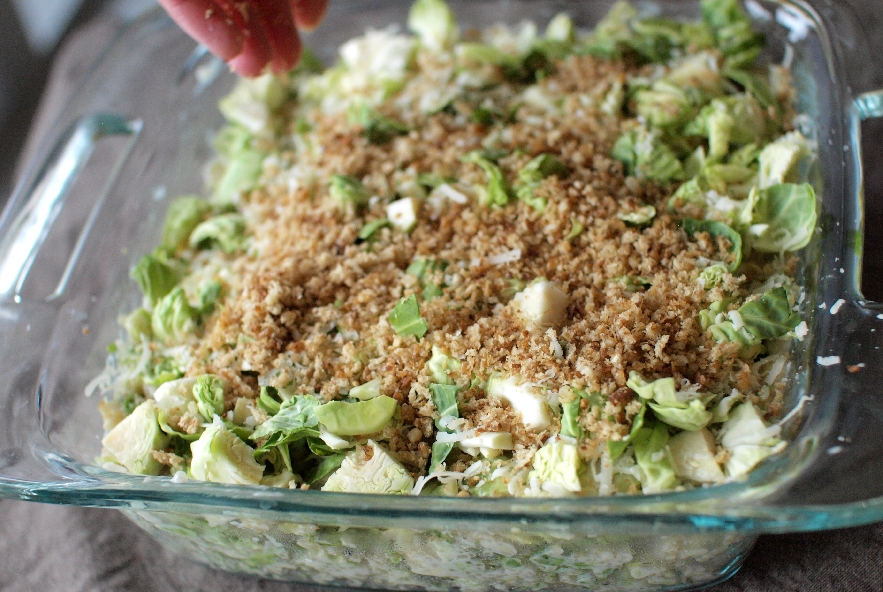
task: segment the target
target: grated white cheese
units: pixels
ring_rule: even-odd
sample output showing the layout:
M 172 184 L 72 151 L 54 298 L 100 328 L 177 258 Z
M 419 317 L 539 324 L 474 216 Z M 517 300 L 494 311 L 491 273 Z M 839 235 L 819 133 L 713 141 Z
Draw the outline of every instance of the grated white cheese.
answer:
M 435 189 L 434 193 L 437 193 L 453 202 L 460 204 L 464 204 L 468 203 L 468 199 L 466 195 L 452 187 L 452 186 L 446 183 L 441 185 L 440 185 Z
M 520 260 L 522 253 L 521 249 L 512 249 L 512 250 L 493 255 L 483 258 L 476 258 L 471 261 L 471 266 L 476 267 L 480 265 L 484 262 L 491 265 L 499 265 Z
M 776 10 L 776 21 L 785 28 L 789 30 L 788 39 L 791 43 L 795 43 L 804 40 L 808 35 L 810 29 L 814 28 L 813 24 L 804 16 L 791 7 L 781 7 Z
M 550 351 L 556 358 L 563 359 L 564 355 L 563 349 L 560 344 L 557 338 L 557 334 L 554 328 L 549 328 L 546 333 L 550 340 Z
M 476 429 L 472 429 L 466 431 L 453 433 L 443 432 L 438 432 L 436 436 L 436 442 L 459 442 L 476 436 Z
M 177 484 L 189 482 L 190 478 L 187 476 L 186 472 L 178 470 L 173 476 L 170 481 Z
M 825 366 L 830 366 L 837 365 L 841 363 L 841 357 L 834 355 L 836 356 L 818 356 L 816 360 L 818 365 Z
M 738 331 L 744 327 L 744 322 L 742 318 L 740 313 L 736 310 L 732 310 L 727 313 L 727 315 L 733 324 L 733 328 Z

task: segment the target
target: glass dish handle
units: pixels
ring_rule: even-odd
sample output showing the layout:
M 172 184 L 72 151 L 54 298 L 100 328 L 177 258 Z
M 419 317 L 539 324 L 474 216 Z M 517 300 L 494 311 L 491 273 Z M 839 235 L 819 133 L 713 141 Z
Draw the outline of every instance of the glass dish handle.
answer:
M 81 117 L 64 132 L 45 158 L 32 169 L 11 200 L 0 224 L 0 299 L 20 301 L 23 284 L 36 257 L 75 182 L 100 139 L 112 136 L 131 135 L 130 147 L 141 130 L 142 122 L 111 114 L 95 114 Z M 89 217 L 54 294 L 45 296 L 51 298 L 60 294 L 79 252 L 83 237 L 91 224 L 94 215 Z

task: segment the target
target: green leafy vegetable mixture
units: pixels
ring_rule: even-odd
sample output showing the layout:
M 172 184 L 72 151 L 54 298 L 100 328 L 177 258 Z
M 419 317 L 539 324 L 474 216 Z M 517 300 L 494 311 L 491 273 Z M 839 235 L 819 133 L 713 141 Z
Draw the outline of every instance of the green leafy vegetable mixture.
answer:
M 183 196 L 170 203 L 160 246 L 136 264 L 131 275 L 144 292 L 143 305 L 122 320 L 129 336 L 112 346 L 107 370 L 89 386 L 102 391 L 106 434 L 100 462 L 116 470 L 216 482 L 349 492 L 473 496 L 601 495 L 662 492 L 736 480 L 783 447 L 781 418 L 791 342 L 807 335 L 795 281 L 796 251 L 809 244 L 816 222 L 816 197 L 806 179 L 814 144 L 795 129 L 789 73 L 784 67 L 756 65 L 764 43 L 736 0 L 701 0 L 702 20 L 686 22 L 641 16 L 626 2 L 617 3 L 592 32 L 582 32 L 562 13 L 541 32 L 532 22 L 461 32 L 443 0 L 416 0 L 405 33 L 394 27 L 370 31 L 340 47 L 338 64 L 326 69 L 308 54 L 294 73 L 241 81 L 219 105 L 228 123 L 216 136 L 209 197 Z

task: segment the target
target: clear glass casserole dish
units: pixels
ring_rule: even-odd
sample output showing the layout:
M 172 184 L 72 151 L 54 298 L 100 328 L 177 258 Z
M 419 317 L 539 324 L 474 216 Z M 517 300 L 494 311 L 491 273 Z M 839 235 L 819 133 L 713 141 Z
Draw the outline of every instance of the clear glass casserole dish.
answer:
M 4 423 L 0 438 L 0 495 L 44 502 L 119 508 L 173 550 L 223 569 L 277 579 L 387 589 L 681 589 L 709 584 L 735 573 L 758 533 L 810 530 L 855 525 L 883 519 L 883 473 L 879 437 L 883 413 L 873 371 L 879 363 L 883 307 L 864 301 L 859 290 L 862 226 L 859 122 L 883 114 L 883 92 L 853 97 L 845 81 L 847 53 L 861 53 L 862 39 L 829 37 L 838 12 L 819 13 L 806 2 L 756 2 L 752 11 L 770 41 L 770 60 L 780 60 L 790 45 L 801 110 L 819 146 L 820 169 L 815 182 L 822 213 L 814 242 L 805 253 L 800 280 L 806 289 L 812 333 L 793 354 L 800 370 L 789 396 L 792 407 L 803 396 L 803 420 L 784 453 L 764 463 L 743 482 L 656 496 L 565 499 L 398 498 L 227 486 L 111 473 L 93 465 L 102 431 L 95 401 L 83 397 L 84 386 L 104 367 L 106 345 L 118 335 L 117 315 L 136 306 L 138 289 L 127 279 L 130 267 L 157 242 L 167 202 L 177 194 L 199 191 L 211 133 L 222 124 L 215 105 L 234 82 L 222 65 L 204 55 L 161 14 L 154 14 L 123 33 L 98 61 L 55 129 L 64 131 L 45 146 L 0 220 L 0 351 L 10 370 L 0 393 Z M 461 23 L 479 26 L 528 18 L 543 22 L 563 9 L 588 27 L 609 9 L 609 2 L 451 2 Z M 404 22 L 409 2 L 366 2 L 333 5 L 326 24 L 307 41 L 328 62 L 341 42 L 369 28 Z M 697 1 L 670 1 L 647 7 L 671 15 L 695 16 Z

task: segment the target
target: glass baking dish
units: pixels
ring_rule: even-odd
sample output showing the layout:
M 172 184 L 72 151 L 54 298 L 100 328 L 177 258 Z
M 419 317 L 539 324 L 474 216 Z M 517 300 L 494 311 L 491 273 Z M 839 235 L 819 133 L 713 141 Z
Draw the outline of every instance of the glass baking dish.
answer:
M 821 199 L 819 225 L 800 272 L 812 334 L 793 351 L 799 369 L 788 400 L 803 407 L 785 452 L 765 462 L 743 482 L 661 495 L 566 499 L 489 499 L 396 497 L 233 486 L 111 473 L 94 465 L 102 433 L 96 400 L 84 397 L 84 387 L 105 366 L 106 346 L 118 336 L 117 316 L 136 307 L 141 295 L 127 276 L 132 265 L 158 242 L 165 209 L 175 195 L 200 191 L 212 133 L 223 121 L 215 106 L 235 81 L 223 65 L 200 50 L 158 11 L 123 32 L 93 66 L 21 182 L 0 220 L 0 356 L 7 369 L 0 393 L 0 496 L 52 503 L 118 508 L 175 552 L 219 568 L 275 579 L 380 589 L 482 590 L 494 587 L 509 590 L 676 590 L 700 587 L 726 578 L 737 571 L 758 533 L 804 531 L 864 524 L 883 519 L 883 390 L 877 369 L 883 366 L 883 306 L 863 299 L 860 289 L 863 226 L 860 122 L 883 115 L 883 90 L 853 97 L 845 79 L 851 61 L 864 55 L 867 42 L 856 35 L 829 36 L 849 8 L 814 7 L 812 3 L 784 0 L 749 4 L 770 43 L 769 60 L 792 59 L 804 132 L 817 139 L 820 164 L 812 180 Z M 586 28 L 604 15 L 612 2 L 501 0 L 451 1 L 462 27 L 532 19 L 542 23 L 564 9 Z M 370 28 L 405 22 L 409 2 L 367 0 L 333 4 L 325 24 L 307 42 L 327 62 L 341 42 Z M 697 16 L 698 1 L 674 0 L 640 6 L 664 15 Z

